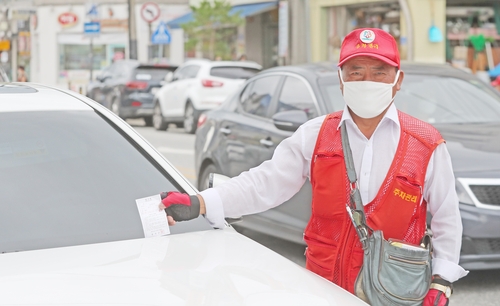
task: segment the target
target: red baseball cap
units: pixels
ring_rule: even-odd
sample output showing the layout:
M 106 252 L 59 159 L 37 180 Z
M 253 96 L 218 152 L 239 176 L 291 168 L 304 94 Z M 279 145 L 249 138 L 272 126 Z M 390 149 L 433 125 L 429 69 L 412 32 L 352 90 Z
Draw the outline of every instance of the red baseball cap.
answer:
M 497 76 L 494 81 L 491 82 L 491 85 L 495 87 L 500 85 L 500 76 Z
M 349 59 L 359 56 L 369 56 L 381 60 L 390 65 L 400 68 L 400 57 L 396 41 L 395 41 L 394 37 L 385 31 L 377 28 L 360 28 L 352 31 L 343 40 L 340 52 L 340 57 L 338 65 L 340 67 Z

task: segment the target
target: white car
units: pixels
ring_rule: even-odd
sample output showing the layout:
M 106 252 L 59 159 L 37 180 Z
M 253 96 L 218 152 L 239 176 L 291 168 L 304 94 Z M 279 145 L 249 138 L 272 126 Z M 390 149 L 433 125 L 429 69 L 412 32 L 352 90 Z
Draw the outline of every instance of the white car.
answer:
M 76 93 L 28 83 L 2 85 L 0 92 L 0 305 L 367 305 L 348 292 L 236 232 L 227 223 L 224 229 L 213 229 L 203 217 L 163 228 L 164 212 L 157 209 L 157 201 L 146 201 L 161 191 L 172 190 L 195 194 L 197 190 L 167 160 L 129 125 L 102 105 Z M 148 214 L 139 215 L 144 203 L 156 206 Z M 157 235 L 166 229 L 170 230 L 170 235 Z
M 166 79 L 167 83 L 156 93 L 154 103 L 153 126 L 158 130 L 165 130 L 171 122 L 179 126 L 183 125 L 186 133 L 193 133 L 196 131 L 198 118 L 201 113 L 206 110 L 212 109 L 220 105 L 226 98 L 230 94 L 237 89 L 249 78 L 261 71 L 262 67 L 256 63 L 247 61 L 212 61 L 200 59 L 196 60 L 190 60 L 177 68 L 173 74 L 168 74 Z

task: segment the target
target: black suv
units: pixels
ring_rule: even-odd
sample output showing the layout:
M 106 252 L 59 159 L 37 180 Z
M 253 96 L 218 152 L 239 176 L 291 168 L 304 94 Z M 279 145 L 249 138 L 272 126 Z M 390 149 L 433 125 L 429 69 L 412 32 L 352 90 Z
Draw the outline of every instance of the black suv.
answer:
M 152 126 L 153 104 L 153 99 L 156 92 L 163 85 L 164 79 L 167 73 L 175 70 L 177 66 L 172 66 L 148 64 L 143 64 L 136 60 L 120 60 L 107 67 L 96 77 L 96 81 L 90 82 L 87 88 L 87 96 L 109 108 L 116 114 L 124 119 L 131 118 L 144 118 L 145 122 L 147 126 Z

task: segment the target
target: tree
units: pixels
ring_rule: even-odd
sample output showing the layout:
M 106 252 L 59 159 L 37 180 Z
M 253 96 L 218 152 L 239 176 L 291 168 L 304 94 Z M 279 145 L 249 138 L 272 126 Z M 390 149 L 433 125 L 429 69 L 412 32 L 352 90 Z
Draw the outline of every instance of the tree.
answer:
M 187 35 L 188 39 L 185 43 L 185 48 L 188 52 L 199 48 L 203 54 L 211 59 L 218 57 L 225 60 L 231 60 L 231 47 L 237 32 L 237 27 L 245 22 L 238 12 L 231 12 L 231 5 L 224 0 L 214 0 L 213 3 L 203 0 L 198 7 L 190 6 L 193 13 L 193 21 L 183 24 L 182 27 Z

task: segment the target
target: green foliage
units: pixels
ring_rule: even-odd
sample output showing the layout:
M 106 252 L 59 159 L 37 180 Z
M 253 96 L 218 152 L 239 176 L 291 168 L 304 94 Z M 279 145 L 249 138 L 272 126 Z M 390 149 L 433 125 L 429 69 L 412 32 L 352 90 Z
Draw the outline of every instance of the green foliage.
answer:
M 211 59 L 219 57 L 224 60 L 231 60 L 231 46 L 234 42 L 234 38 L 237 32 L 237 26 L 243 24 L 244 20 L 238 13 L 230 15 L 231 5 L 223 0 L 215 0 L 211 2 L 203 0 L 198 7 L 190 6 L 194 16 L 192 21 L 181 25 L 187 35 L 188 39 L 185 43 L 185 49 L 189 52 L 198 48 L 206 56 Z

